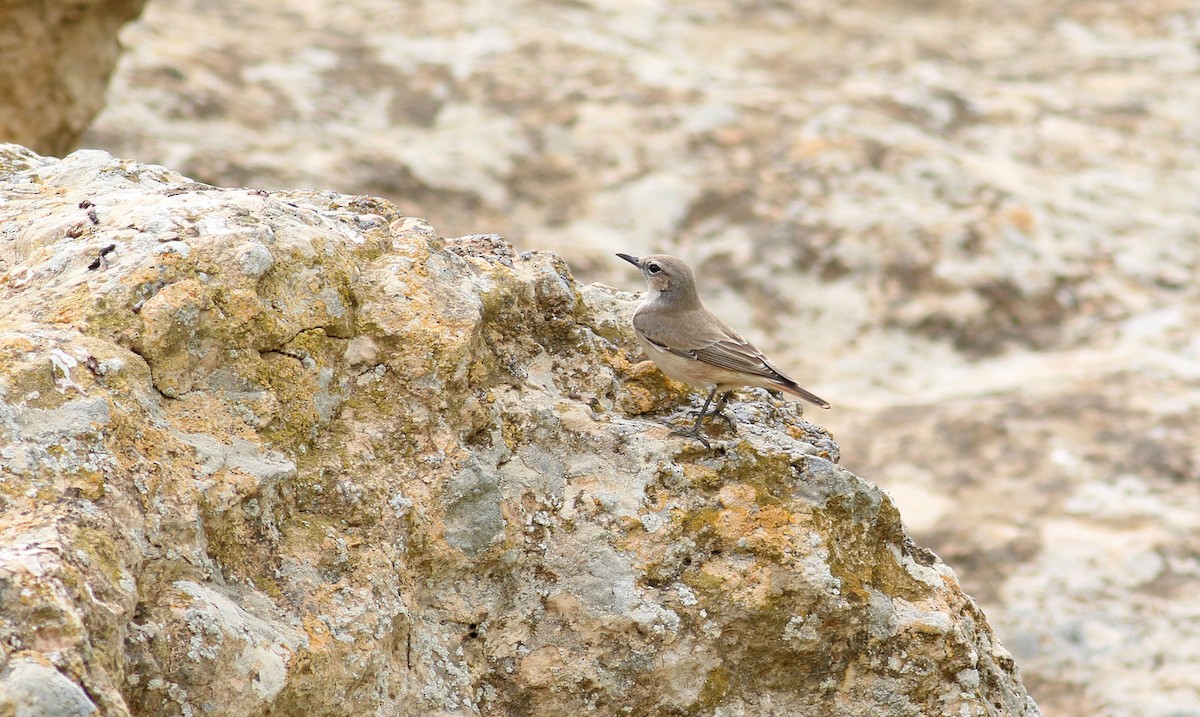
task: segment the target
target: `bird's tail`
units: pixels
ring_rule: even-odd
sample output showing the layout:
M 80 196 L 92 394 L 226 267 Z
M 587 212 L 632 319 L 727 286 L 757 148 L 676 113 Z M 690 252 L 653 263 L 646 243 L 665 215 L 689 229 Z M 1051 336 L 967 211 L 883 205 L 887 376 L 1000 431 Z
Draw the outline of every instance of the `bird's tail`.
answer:
M 814 394 L 801 387 L 792 381 L 779 381 L 775 383 L 781 390 L 796 396 L 824 409 L 828 409 L 832 406 L 827 402 Z

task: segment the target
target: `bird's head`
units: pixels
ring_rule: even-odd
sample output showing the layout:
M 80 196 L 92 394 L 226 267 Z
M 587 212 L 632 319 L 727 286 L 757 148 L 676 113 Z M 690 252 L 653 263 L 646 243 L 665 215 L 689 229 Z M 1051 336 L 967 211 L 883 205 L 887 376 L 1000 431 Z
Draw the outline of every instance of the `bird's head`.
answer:
M 692 270 L 683 260 L 669 255 L 657 254 L 638 258 L 627 254 L 618 253 L 617 256 L 635 265 L 641 270 L 650 290 L 657 294 L 670 296 L 691 297 L 695 295 L 695 280 Z

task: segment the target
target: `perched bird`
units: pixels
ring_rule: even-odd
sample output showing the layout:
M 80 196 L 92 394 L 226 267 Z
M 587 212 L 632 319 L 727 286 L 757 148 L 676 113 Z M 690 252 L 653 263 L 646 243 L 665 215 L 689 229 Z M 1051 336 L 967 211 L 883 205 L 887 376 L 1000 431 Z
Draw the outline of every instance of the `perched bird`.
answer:
M 634 315 L 633 324 L 636 336 L 647 355 L 670 378 L 683 383 L 711 389 L 692 430 L 684 434 L 700 440 L 707 447 L 708 443 L 699 433 L 702 421 L 716 393 L 723 394 L 713 413 L 720 414 L 733 390 L 741 386 L 753 386 L 786 392 L 826 409 L 831 405 L 802 387 L 781 372 L 751 343 L 704 307 L 697 292 L 693 272 L 681 259 L 667 255 L 652 255 L 640 258 L 619 253 L 615 255 L 641 269 L 648 286 L 647 296 Z

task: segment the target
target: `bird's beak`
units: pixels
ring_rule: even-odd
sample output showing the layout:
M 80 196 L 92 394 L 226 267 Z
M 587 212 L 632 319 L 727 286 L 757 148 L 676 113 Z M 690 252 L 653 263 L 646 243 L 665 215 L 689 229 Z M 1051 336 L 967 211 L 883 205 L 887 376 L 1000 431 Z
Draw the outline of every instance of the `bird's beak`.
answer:
M 639 258 L 626 254 L 622 253 L 618 253 L 615 255 L 636 266 L 640 266 L 640 262 Z

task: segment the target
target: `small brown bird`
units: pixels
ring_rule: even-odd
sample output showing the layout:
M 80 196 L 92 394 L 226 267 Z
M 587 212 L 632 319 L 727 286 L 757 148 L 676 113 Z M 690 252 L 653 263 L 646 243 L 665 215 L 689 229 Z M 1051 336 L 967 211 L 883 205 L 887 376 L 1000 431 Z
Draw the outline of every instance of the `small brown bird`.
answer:
M 639 258 L 618 252 L 617 256 L 640 268 L 647 282 L 649 292 L 632 319 L 635 333 L 646 354 L 670 378 L 683 383 L 711 388 L 692 430 L 684 434 L 700 440 L 707 447 L 708 443 L 699 433 L 702 420 L 717 392 L 723 395 L 713 413 L 720 414 L 733 390 L 741 386 L 751 386 L 787 392 L 828 410 L 830 404 L 802 387 L 781 372 L 751 343 L 704 307 L 696 290 L 693 272 L 681 259 L 667 255 L 653 255 Z

